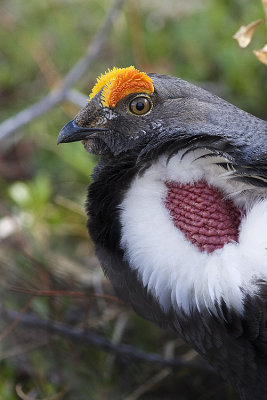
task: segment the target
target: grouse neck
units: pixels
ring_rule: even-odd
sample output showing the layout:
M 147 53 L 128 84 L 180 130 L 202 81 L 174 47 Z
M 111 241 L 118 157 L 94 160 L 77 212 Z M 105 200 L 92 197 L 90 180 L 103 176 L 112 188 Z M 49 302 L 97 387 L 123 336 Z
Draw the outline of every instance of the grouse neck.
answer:
M 222 167 L 216 166 L 209 160 L 199 158 L 199 154 L 183 157 L 181 152 L 170 159 L 166 156 L 162 156 L 149 167 L 142 175 L 137 174 L 124 194 L 123 200 L 120 206 L 121 244 L 124 259 L 137 274 L 143 285 L 155 298 L 166 313 L 172 308 L 180 310 L 189 315 L 195 309 L 200 311 L 207 310 L 216 315 L 223 303 L 228 308 L 242 314 L 244 310 L 244 303 L 247 296 L 257 296 L 260 290 L 258 284 L 259 280 L 267 280 L 267 240 L 266 236 L 267 216 L 267 199 L 255 200 L 255 190 L 249 190 L 245 183 L 232 180 Z M 180 195 L 186 196 L 181 201 L 180 207 L 171 215 Z M 217 233 L 214 244 L 213 232 L 212 223 L 216 223 Z M 218 209 L 216 215 L 211 219 L 213 206 Z M 198 237 L 194 236 L 194 229 L 198 229 Z M 220 226 L 220 218 L 225 220 Z M 197 210 L 196 204 L 202 209 Z M 203 235 L 206 242 L 202 243 Z M 197 227 L 199 220 L 201 227 Z M 210 210 L 205 210 L 209 206 Z

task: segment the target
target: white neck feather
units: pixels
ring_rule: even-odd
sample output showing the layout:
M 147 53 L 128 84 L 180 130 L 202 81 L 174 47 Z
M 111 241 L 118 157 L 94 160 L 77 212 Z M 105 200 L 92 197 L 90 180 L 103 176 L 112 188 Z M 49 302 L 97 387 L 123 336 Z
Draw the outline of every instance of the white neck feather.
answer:
M 167 157 L 163 156 L 141 176 L 137 176 L 126 194 L 121 206 L 121 216 L 122 231 L 121 246 L 125 253 L 125 257 L 131 267 L 137 271 L 139 278 L 149 291 L 159 302 L 163 310 L 168 311 L 171 306 L 177 309 L 182 308 L 185 314 L 196 308 L 200 311 L 207 308 L 216 314 L 215 303 L 220 304 L 222 298 L 227 306 L 242 314 L 245 294 L 256 295 L 258 290 L 255 280 L 260 279 L 267 279 L 267 199 L 256 202 L 241 193 L 247 186 L 228 179 L 229 174 L 209 161 L 203 159 L 196 161 L 196 152 L 193 156 L 189 154 L 183 160 L 180 153 L 167 162 Z M 226 196 L 231 196 L 236 205 L 248 208 L 240 226 L 239 243 L 230 243 L 210 254 L 201 251 L 187 240 L 181 231 L 176 228 L 164 203 L 167 193 L 165 182 L 171 180 L 183 183 L 190 183 L 204 178 L 208 183 L 220 189 Z

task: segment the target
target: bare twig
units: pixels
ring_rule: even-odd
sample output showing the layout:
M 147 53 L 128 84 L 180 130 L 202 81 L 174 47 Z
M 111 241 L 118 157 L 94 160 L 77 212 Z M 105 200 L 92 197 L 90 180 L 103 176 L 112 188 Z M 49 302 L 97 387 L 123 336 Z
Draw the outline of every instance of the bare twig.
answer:
M 25 344 L 20 344 L 9 349 L 2 351 L 1 350 L 0 358 L 0 362 L 3 360 L 10 358 L 15 357 L 21 354 L 25 354 L 29 352 L 33 351 L 48 344 L 48 340 L 46 340 L 42 339 L 38 341 L 36 339 L 33 344 L 33 342 Z
M 267 22 L 267 0 L 262 0 L 262 4 L 264 9 L 266 24 Z
M 156 385 L 157 385 L 164 379 L 172 373 L 172 372 L 171 368 L 167 367 L 166 367 L 143 383 L 128 396 L 123 400 L 137 400 L 143 395 L 150 390 Z M 169 358 L 173 357 L 175 348 L 175 342 L 177 341 L 170 341 L 163 347 L 165 347 L 164 352 L 165 356 Z M 184 373 L 183 369 L 180 372 Z
M 8 309 L 6 309 L 0 306 L 0 314 L 1 318 L 6 318 L 12 320 L 17 320 L 18 316 L 21 325 L 27 327 L 49 332 L 51 334 L 66 338 L 78 344 L 87 344 L 92 345 L 102 350 L 111 352 L 116 354 L 117 356 L 126 357 L 151 363 L 155 363 L 177 369 L 188 367 L 210 371 L 214 371 L 204 361 L 200 363 L 193 361 L 186 362 L 182 360 L 170 358 L 165 358 L 157 354 L 144 352 L 129 345 L 125 345 L 121 344 L 117 345 L 97 334 L 92 332 L 74 329 L 66 324 L 42 319 L 30 314 L 21 314 L 15 311 Z
M 29 294 L 36 297 L 40 296 L 45 297 L 57 297 L 90 298 L 94 298 L 107 300 L 116 303 L 123 305 L 125 304 L 116 297 L 114 296 L 102 294 L 94 293 L 87 293 L 80 291 L 58 290 L 52 290 L 32 289 L 22 287 L 12 286 L 9 289 L 10 291 L 22 293 L 27 294 Z
M 78 106 L 79 107 L 84 107 L 88 98 L 89 97 L 85 95 L 74 89 L 72 89 L 66 92 L 66 94 L 65 99 Z
M 114 20 L 118 12 L 126 0 L 115 0 L 114 4 L 108 13 L 101 28 L 93 38 L 84 57 L 81 58 L 69 72 L 63 80 L 59 87 L 50 92 L 46 97 L 29 107 L 3 122 L 0 126 L 0 140 L 6 137 L 18 129 L 30 122 L 37 117 L 45 113 L 55 105 L 67 98 L 72 101 L 75 99 L 74 103 L 77 104 L 76 101 L 79 101 L 79 107 L 81 103 L 81 96 L 78 100 L 77 92 L 75 98 L 74 96 L 75 92 L 70 91 L 71 86 L 80 79 L 99 55 L 107 39 L 109 31 L 110 31 Z
M 64 99 L 65 95 L 64 88 L 56 89 L 51 92 L 43 99 L 31 106 L 18 113 L 14 116 L 1 123 L 0 128 L 0 141 L 6 137 L 12 133 L 19 128 L 23 127 L 25 125 L 30 122 L 37 117 L 43 114 Z
M 69 392 L 71 388 L 71 385 L 67 385 L 58 393 L 51 396 L 40 399 L 38 400 L 59 400 L 64 398 L 65 394 Z M 37 400 L 35 396 L 33 397 L 32 397 L 28 394 L 27 394 L 23 391 L 22 386 L 21 384 L 17 384 L 16 387 L 16 392 L 20 399 L 25 400 Z
M 118 316 L 117 321 L 115 325 L 112 337 L 112 342 L 118 345 L 120 343 L 126 328 L 129 317 L 128 313 L 123 313 Z M 110 377 L 112 372 L 113 366 L 115 359 L 115 354 L 108 354 L 108 355 L 105 361 L 105 368 L 104 366 L 105 372 L 105 378 Z
M 16 318 L 14 318 L 12 323 L 0 334 L 0 341 L 2 341 L 16 326 L 20 321 L 23 315 L 29 307 L 32 302 L 34 298 L 34 296 L 32 296 L 27 302 L 20 312 L 16 312 Z
M 156 385 L 157 385 L 164 379 L 169 375 L 171 374 L 172 370 L 169 368 L 165 368 L 159 372 L 155 375 L 150 378 L 150 379 L 135 390 L 131 395 L 127 396 L 128 397 L 123 400 L 137 400 L 141 397 L 140 396 L 144 394 L 150 390 Z
M 80 79 L 92 63 L 99 55 L 106 41 L 109 32 L 120 8 L 122 7 L 125 0 L 116 0 L 113 6 L 110 10 L 101 28 L 97 33 L 93 39 L 89 47 L 85 56 L 79 60 L 76 64 L 70 71 L 64 79 L 63 84 L 64 89 L 67 90 L 79 79 Z

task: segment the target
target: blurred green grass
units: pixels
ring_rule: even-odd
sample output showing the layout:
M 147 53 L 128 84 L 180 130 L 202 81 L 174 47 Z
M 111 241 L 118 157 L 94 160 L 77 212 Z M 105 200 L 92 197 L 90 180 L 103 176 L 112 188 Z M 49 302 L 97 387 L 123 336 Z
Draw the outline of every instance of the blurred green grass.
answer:
M 28 296 L 9 291 L 10 285 L 41 288 L 96 291 L 100 288 L 109 293 L 111 289 L 101 274 L 87 234 L 84 207 L 86 190 L 96 158 L 88 155 L 78 142 L 70 146 L 56 146 L 57 135 L 62 126 L 78 112 L 78 108 L 66 102 L 43 115 L 13 135 L 8 148 L 0 152 L 0 221 L 14 222 L 12 233 L 1 239 L 0 262 L 0 289 L 1 303 L 19 310 L 28 301 Z M 87 95 L 97 76 L 109 67 L 134 65 L 142 70 L 175 75 L 209 89 L 245 110 L 263 118 L 267 116 L 266 80 L 267 68 L 252 55 L 252 50 L 262 47 L 266 40 L 266 26 L 259 26 L 249 49 L 240 50 L 232 37 L 239 27 L 263 16 L 261 1 L 237 0 L 168 1 L 168 8 L 163 1 L 129 0 L 117 18 L 105 49 L 86 75 L 74 86 Z M 3 120 L 40 99 L 56 85 L 83 54 L 112 3 L 108 0 L 42 0 L 2 0 L 0 6 L 0 119 Z M 159 367 L 117 359 L 95 349 L 74 345 L 67 341 L 50 338 L 17 327 L 0 344 L 0 400 L 16 400 L 15 384 L 22 384 L 23 390 L 33 399 L 48 398 L 62 391 L 58 398 L 71 399 L 125 399 L 158 372 Z M 86 325 L 111 339 L 118 328 L 121 314 L 127 312 L 116 305 L 104 302 L 76 299 L 36 297 L 29 309 L 42 317 L 67 321 L 77 327 Z M 176 372 L 136 399 L 175 399 L 180 392 L 180 399 L 236 399 L 235 395 L 213 375 L 184 370 Z M 162 331 L 128 311 L 129 317 L 119 340 L 148 351 L 163 352 L 166 344 L 176 339 L 170 334 Z M 190 350 L 177 338 L 174 354 L 190 354 Z M 37 347 L 28 352 L 23 352 L 30 340 Z M 1 357 L 12 349 L 16 350 L 13 356 Z M 63 393 L 69 383 L 71 388 Z

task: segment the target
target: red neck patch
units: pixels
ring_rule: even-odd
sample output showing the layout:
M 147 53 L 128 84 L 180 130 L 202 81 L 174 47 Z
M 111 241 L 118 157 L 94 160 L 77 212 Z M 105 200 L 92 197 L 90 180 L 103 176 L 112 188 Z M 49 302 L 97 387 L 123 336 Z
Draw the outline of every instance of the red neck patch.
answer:
M 227 243 L 238 241 L 239 227 L 241 219 L 241 211 L 229 200 L 224 200 L 221 192 L 217 189 L 209 185 L 204 181 L 200 181 L 193 184 L 181 184 L 174 182 L 166 182 L 166 186 L 168 187 L 168 191 L 165 203 L 173 220 L 175 226 L 182 231 L 187 239 L 202 251 L 210 253 L 217 249 L 221 248 Z

